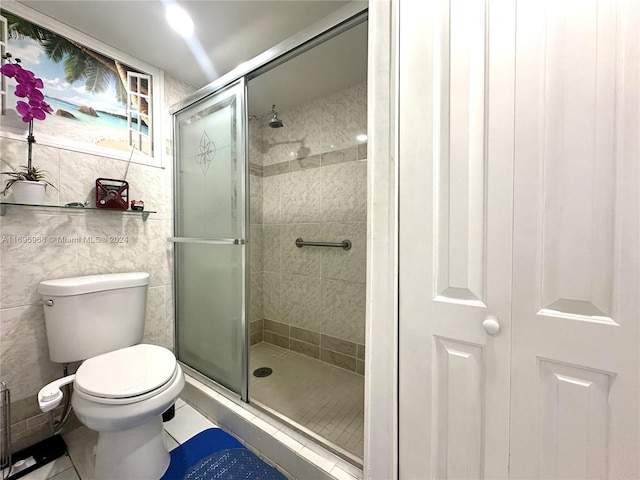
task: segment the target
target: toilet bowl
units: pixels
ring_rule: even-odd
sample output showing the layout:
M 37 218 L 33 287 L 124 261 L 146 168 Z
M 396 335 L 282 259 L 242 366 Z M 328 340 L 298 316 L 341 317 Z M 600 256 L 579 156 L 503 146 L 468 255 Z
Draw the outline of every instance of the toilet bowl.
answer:
M 80 421 L 90 429 L 98 431 L 115 431 L 133 428 L 145 422 L 149 417 L 161 415 L 176 401 L 184 385 L 184 376 L 172 352 L 162 347 L 144 344 L 140 344 L 90 358 L 82 363 L 76 372 L 72 405 Z
M 141 344 L 87 359 L 76 372 L 72 405 L 80 421 L 89 428 L 99 432 L 94 475 L 95 479 L 120 478 L 159 479 L 169 465 L 170 457 L 163 440 L 162 414 L 174 404 L 184 387 L 184 376 L 172 353 L 162 347 Z

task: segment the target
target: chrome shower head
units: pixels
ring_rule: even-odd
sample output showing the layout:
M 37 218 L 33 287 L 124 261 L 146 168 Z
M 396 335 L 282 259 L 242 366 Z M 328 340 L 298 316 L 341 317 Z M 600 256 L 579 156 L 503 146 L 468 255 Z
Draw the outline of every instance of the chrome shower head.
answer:
M 273 104 L 271 109 L 270 111 L 273 115 L 271 119 L 269 121 L 268 126 L 271 128 L 282 128 L 283 124 L 282 120 L 277 117 L 278 113 L 275 110 L 275 106 L 277 105 Z
M 277 117 L 278 113 L 275 110 L 275 103 L 268 112 L 258 116 L 249 115 L 249 120 L 256 120 L 264 118 L 268 115 L 272 115 L 272 118 L 269 120 L 268 125 L 271 128 L 282 128 L 283 124 L 282 120 Z
M 271 128 L 279 128 L 283 127 L 283 123 L 281 119 L 277 118 L 277 113 L 274 113 L 272 118 L 269 121 L 268 126 Z

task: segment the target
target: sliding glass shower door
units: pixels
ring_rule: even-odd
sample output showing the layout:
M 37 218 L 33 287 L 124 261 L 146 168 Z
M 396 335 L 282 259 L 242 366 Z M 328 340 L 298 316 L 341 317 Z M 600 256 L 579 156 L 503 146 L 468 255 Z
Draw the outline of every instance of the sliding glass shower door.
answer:
M 176 351 L 178 359 L 189 367 L 246 398 L 246 283 L 245 278 L 246 248 L 246 217 L 245 186 L 246 172 L 244 126 L 246 119 L 244 102 L 246 85 L 242 79 L 223 90 L 194 103 L 174 114 L 175 174 L 174 238 L 174 250 L 176 333 Z

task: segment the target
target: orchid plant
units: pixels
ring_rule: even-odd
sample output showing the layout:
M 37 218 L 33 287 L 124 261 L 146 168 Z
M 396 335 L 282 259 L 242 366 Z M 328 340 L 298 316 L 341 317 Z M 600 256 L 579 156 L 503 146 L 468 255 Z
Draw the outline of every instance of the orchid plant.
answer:
M 9 52 L 2 56 L 8 61 L 0 67 L 0 73 L 6 77 L 15 79 L 17 83 L 14 93 L 17 97 L 26 99 L 26 101 L 19 100 L 16 104 L 16 110 L 21 116 L 23 121 L 29 124 L 27 140 L 28 146 L 28 158 L 27 166 L 23 166 L 23 171 L 17 169 L 8 164 L 12 171 L 0 172 L 12 177 L 7 183 L 2 193 L 3 194 L 17 181 L 21 180 L 34 181 L 42 181 L 55 188 L 51 183 L 45 180 L 43 171 L 36 167 L 32 166 L 32 144 L 36 142 L 33 133 L 33 123 L 35 119 L 44 120 L 47 114 L 53 113 L 51 106 L 44 101 L 44 95 L 41 90 L 45 87 L 42 79 L 36 77 L 32 71 L 22 68 L 19 58 L 13 58 Z
M 40 91 L 45 87 L 42 79 L 36 77 L 32 71 L 23 68 L 20 64 L 20 59 L 17 58 L 12 61 L 12 55 L 8 53 L 3 56 L 9 61 L 0 67 L 0 73 L 8 77 L 16 79 L 17 85 L 14 93 L 18 97 L 27 99 L 29 103 L 22 101 L 18 101 L 15 108 L 22 117 L 23 121 L 31 123 L 33 119 L 44 120 L 47 113 L 53 113 L 52 109 L 44 100 L 44 94 Z

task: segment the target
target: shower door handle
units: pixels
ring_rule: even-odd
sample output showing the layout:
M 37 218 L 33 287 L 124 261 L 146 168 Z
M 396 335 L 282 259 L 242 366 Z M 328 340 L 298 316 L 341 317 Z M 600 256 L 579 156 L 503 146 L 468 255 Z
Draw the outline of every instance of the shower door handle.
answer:
M 167 240 L 168 242 L 177 243 L 189 243 L 206 244 L 229 245 L 246 245 L 246 239 L 208 239 L 200 238 L 178 237 L 168 237 Z

